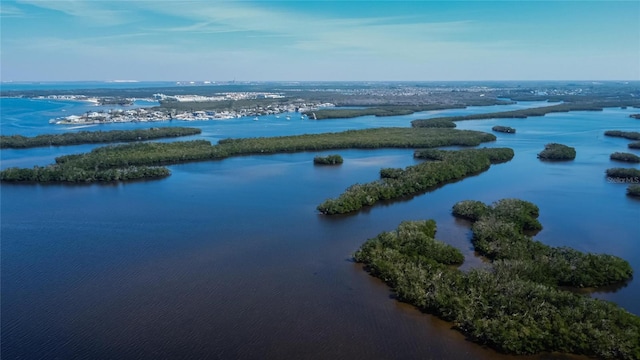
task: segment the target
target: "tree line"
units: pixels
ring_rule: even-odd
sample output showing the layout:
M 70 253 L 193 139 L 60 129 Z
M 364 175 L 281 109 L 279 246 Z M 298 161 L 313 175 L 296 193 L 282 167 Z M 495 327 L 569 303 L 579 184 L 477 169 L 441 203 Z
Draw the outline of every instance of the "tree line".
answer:
M 99 143 L 143 141 L 163 138 L 187 136 L 200 134 L 202 130 L 198 128 L 182 127 L 165 127 L 159 128 L 127 130 L 97 131 L 92 131 L 70 132 L 58 134 L 44 134 L 33 137 L 27 137 L 20 135 L 0 136 L 0 148 L 27 148 L 53 146 L 60 146 Z
M 153 179 L 162 178 L 170 175 L 170 171 L 162 167 L 134 166 L 130 166 L 112 169 L 83 169 L 78 167 L 50 165 L 45 167 L 36 166 L 32 168 L 9 168 L 0 172 L 0 180 L 10 182 L 44 183 L 55 182 L 76 183 L 99 182 L 127 181 L 143 179 Z

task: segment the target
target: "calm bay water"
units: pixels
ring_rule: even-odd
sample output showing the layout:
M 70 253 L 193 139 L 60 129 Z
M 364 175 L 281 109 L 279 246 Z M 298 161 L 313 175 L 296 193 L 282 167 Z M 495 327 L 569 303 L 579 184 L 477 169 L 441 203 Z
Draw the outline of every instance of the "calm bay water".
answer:
M 604 169 L 622 165 L 609 161 L 610 152 L 627 150 L 628 140 L 603 137 L 607 129 L 639 130 L 640 122 L 628 117 L 635 109 L 607 109 L 602 112 L 579 112 L 526 119 L 458 122 L 458 128 L 489 131 L 494 124 L 517 127 L 517 134 L 497 134 L 498 141 L 485 145 L 514 147 L 517 156 L 509 163 L 494 166 L 487 172 L 407 200 L 375 206 L 353 215 L 334 217 L 320 216 L 314 208 L 326 198 L 338 196 L 350 184 L 375 180 L 381 167 L 402 167 L 416 163 L 410 150 L 339 150 L 345 161 L 341 167 L 313 167 L 312 157 L 333 152 L 251 156 L 171 166 L 172 176 L 156 181 L 101 185 L 1 185 L 2 358 L 106 358 L 221 358 L 304 358 L 308 359 L 349 358 L 359 359 L 466 358 L 491 359 L 504 357 L 467 341 L 449 325 L 392 299 L 389 289 L 350 260 L 351 254 L 368 238 L 395 227 L 403 220 L 434 218 L 438 224 L 438 238 L 459 247 L 467 257 L 466 268 L 481 264 L 470 245 L 468 224 L 450 216 L 451 205 L 460 200 L 473 199 L 491 202 L 507 197 L 518 197 L 538 204 L 544 229 L 535 237 L 547 244 L 569 246 L 585 251 L 611 253 L 629 260 L 637 273 L 640 265 L 640 201 L 625 197 L 625 185 L 605 182 Z M 317 121 L 264 117 L 257 122 L 247 118 L 224 121 L 120 124 L 90 127 L 86 130 L 126 129 L 157 126 L 197 126 L 204 130 L 200 137 L 214 142 L 223 138 L 330 132 L 382 126 L 408 126 L 411 119 L 504 110 L 544 105 L 538 102 L 432 112 L 399 117 Z M 70 128 L 47 124 L 50 118 L 84 110 L 85 104 L 1 98 L 2 134 L 30 135 L 66 131 Z M 96 145 L 3 151 L 1 167 L 45 165 L 58 155 L 88 151 Z M 636 279 L 619 289 L 594 294 L 640 315 L 640 282 Z M 550 141 L 577 147 L 577 160 L 567 163 L 538 162 L 535 155 Z M 544 355 L 534 358 L 558 358 L 562 356 Z

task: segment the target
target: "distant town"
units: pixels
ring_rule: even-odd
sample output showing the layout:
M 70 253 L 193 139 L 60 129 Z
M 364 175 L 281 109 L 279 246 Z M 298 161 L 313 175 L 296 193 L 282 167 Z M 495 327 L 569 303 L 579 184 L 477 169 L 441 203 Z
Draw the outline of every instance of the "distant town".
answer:
M 100 106 L 93 110 L 51 119 L 49 123 L 71 125 L 135 122 L 224 120 L 252 116 L 255 120 L 264 115 L 300 116 L 314 119 L 342 117 L 369 115 L 381 116 L 437 109 L 443 107 L 458 107 L 492 105 L 513 101 L 579 102 L 591 100 L 595 95 L 601 99 L 616 100 L 640 98 L 637 82 L 584 82 L 556 82 L 439 82 L 374 82 L 364 83 L 324 82 L 238 83 L 224 84 L 202 83 L 174 84 L 170 86 L 133 88 L 123 91 L 116 88 L 49 90 L 44 89 L 0 90 L 0 96 L 5 97 L 83 101 Z M 357 109 L 371 109 L 362 112 Z
M 336 106 L 332 103 L 300 100 L 286 103 L 275 103 L 264 105 L 256 104 L 245 108 L 216 110 L 179 110 L 170 106 L 162 107 L 123 109 L 113 109 L 97 111 L 90 111 L 80 115 L 76 114 L 49 120 L 52 124 L 71 125 L 138 122 L 173 121 L 171 120 L 186 121 L 221 120 L 245 117 L 254 117 L 266 115 L 277 115 L 287 113 L 300 113 L 303 119 L 307 116 L 301 113 Z M 124 106 L 133 105 L 136 100 L 163 102 L 163 104 L 182 103 L 187 103 L 200 105 L 214 102 L 246 100 L 271 99 L 282 99 L 286 97 L 282 94 L 265 92 L 227 92 L 213 96 L 193 95 L 167 95 L 160 93 L 154 94 L 152 98 L 142 99 L 123 99 L 88 97 L 83 95 L 50 95 L 38 98 L 65 100 L 85 101 L 101 105 L 115 104 Z M 285 115 L 288 120 L 290 115 Z

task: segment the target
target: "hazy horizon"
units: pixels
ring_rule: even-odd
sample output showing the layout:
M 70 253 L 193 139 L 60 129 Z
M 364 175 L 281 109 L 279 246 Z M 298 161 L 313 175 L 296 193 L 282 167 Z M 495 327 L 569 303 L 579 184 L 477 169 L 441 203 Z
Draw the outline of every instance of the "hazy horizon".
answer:
M 419 82 L 438 81 L 635 81 L 640 79 L 640 1 L 374 1 L 178 1 L 3 0 L 0 6 L 1 28 L 1 80 L 17 82 L 42 81 L 46 82 L 135 80 L 140 81 L 236 81 L 240 82 L 341 81 Z
M 42 80 L 35 79 L 31 80 L 0 80 L 0 83 L 30 84 L 35 83 L 47 84 L 64 83 L 116 83 L 125 84 L 129 83 L 133 84 L 140 83 L 178 83 L 186 85 L 193 83 L 192 85 L 208 85 L 223 84 L 227 85 L 238 84 L 288 83 L 382 83 L 447 83 L 574 83 L 590 83 L 594 84 L 603 83 L 619 83 L 623 84 L 636 83 L 640 83 L 639 79 L 557 79 L 553 80 L 543 79 L 539 80 L 533 79 L 524 79 L 502 80 L 491 79 L 479 80 L 467 80 L 463 79 L 457 80 L 249 80 L 226 80 L 204 79 L 176 79 L 160 80 L 110 79 L 100 80 L 96 79 L 76 80 Z

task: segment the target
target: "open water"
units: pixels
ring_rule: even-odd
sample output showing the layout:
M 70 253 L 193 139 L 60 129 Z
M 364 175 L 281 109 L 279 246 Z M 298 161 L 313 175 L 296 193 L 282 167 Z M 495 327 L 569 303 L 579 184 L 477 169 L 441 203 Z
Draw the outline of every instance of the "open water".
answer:
M 508 146 L 516 150 L 515 158 L 484 173 L 410 199 L 372 207 L 353 215 L 329 217 L 318 214 L 315 207 L 327 198 L 337 196 L 350 184 L 375 180 L 381 167 L 402 167 L 416 163 L 410 150 L 338 150 L 345 160 L 341 167 L 314 167 L 312 157 L 337 151 L 241 157 L 171 166 L 172 175 L 166 179 L 119 184 L 69 185 L 1 185 L 1 326 L 3 359 L 160 359 L 164 358 L 237 359 L 378 359 L 507 358 L 467 341 L 448 324 L 393 299 L 388 287 L 351 261 L 351 254 L 368 238 L 396 227 L 403 220 L 434 218 L 438 224 L 438 238 L 460 248 L 466 256 L 465 268 L 482 264 L 471 248 L 468 224 L 450 216 L 452 204 L 468 198 L 491 202 L 508 197 L 518 197 L 538 204 L 544 229 L 535 238 L 553 246 L 569 246 L 584 251 L 611 253 L 629 260 L 637 273 L 640 265 L 640 202 L 625 196 L 626 185 L 607 182 L 603 172 L 609 167 L 632 166 L 609 161 L 609 153 L 627 150 L 629 140 L 603 137 L 604 129 L 640 130 L 640 121 L 628 117 L 638 109 L 606 109 L 601 112 L 572 112 L 525 119 L 460 121 L 457 128 L 489 131 L 495 124 L 517 127 L 517 134 L 496 134 L 499 140 L 485 146 Z M 186 123 L 182 122 L 118 124 L 78 129 L 47 123 L 50 118 L 88 111 L 89 105 L 75 102 L 2 98 L 1 103 L 1 134 L 33 135 L 66 131 L 126 129 L 160 126 L 196 126 L 203 129 L 202 135 L 189 137 L 214 141 L 225 138 L 319 133 L 386 126 L 407 126 L 414 118 L 496 111 L 546 105 L 528 102 L 504 106 L 476 107 L 385 118 L 368 117 L 318 121 L 269 117 Z M 87 151 L 97 145 L 1 151 L 1 168 L 50 164 L 56 156 Z M 640 314 L 640 281 L 636 278 L 624 286 L 592 294 Z M 576 161 L 559 163 L 540 162 L 535 155 L 550 141 L 577 147 Z M 552 353 L 534 358 L 563 358 Z

